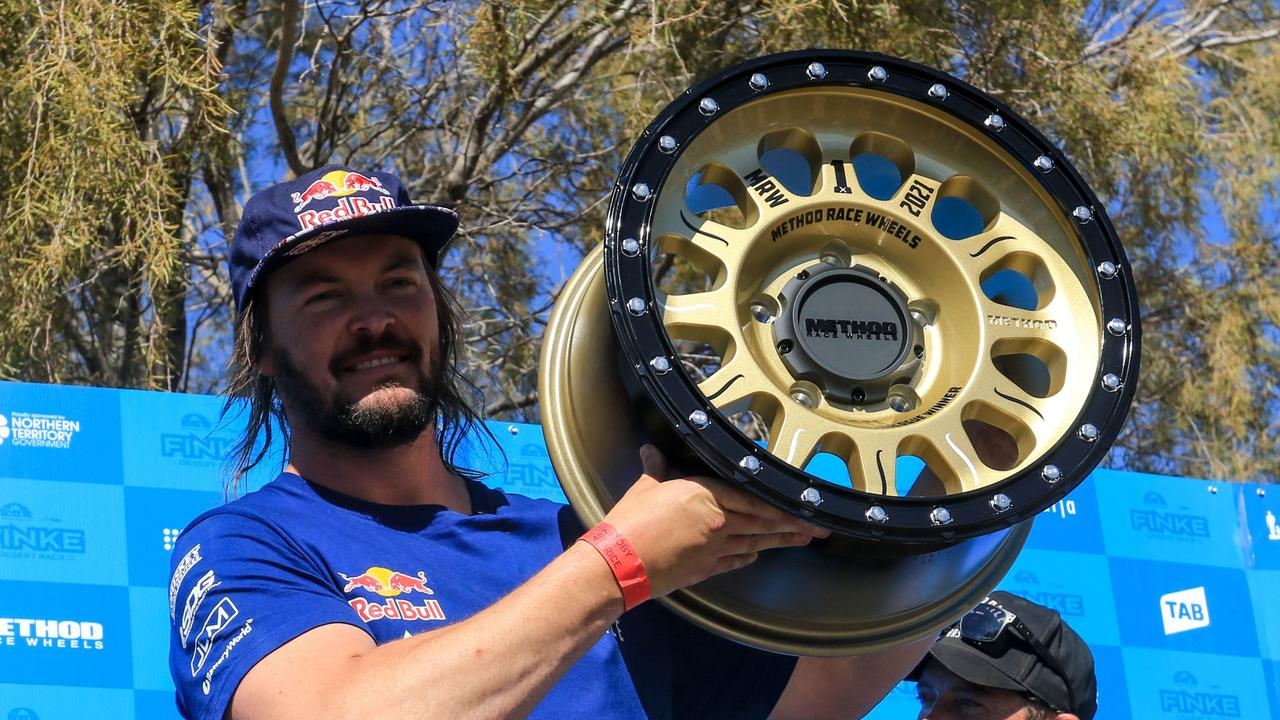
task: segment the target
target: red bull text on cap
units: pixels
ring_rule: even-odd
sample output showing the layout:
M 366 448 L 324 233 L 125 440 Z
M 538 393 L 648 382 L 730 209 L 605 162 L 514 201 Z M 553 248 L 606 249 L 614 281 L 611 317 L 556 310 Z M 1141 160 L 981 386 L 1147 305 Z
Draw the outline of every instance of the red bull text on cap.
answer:
M 419 243 L 430 265 L 437 266 L 440 253 L 457 229 L 457 214 L 445 207 L 413 203 L 399 178 L 389 173 L 357 171 L 343 166 L 331 165 L 307 173 L 294 180 L 275 185 L 257 193 L 247 203 L 231 244 L 230 271 L 234 296 L 238 311 L 242 311 L 249 296 L 261 279 L 292 257 L 311 250 L 326 242 L 351 236 L 385 234 L 402 236 Z

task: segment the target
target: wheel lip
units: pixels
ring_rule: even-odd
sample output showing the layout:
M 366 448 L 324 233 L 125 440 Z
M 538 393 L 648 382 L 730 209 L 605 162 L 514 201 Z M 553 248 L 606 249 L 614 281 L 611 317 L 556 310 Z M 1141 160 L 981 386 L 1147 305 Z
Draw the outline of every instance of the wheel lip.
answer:
M 639 385 L 685 442 L 716 474 L 729 478 L 768 501 L 823 526 L 857 537 L 890 539 L 910 543 L 941 543 L 989 533 L 1034 516 L 1069 493 L 1098 465 L 1121 430 L 1135 391 L 1140 361 L 1140 318 L 1132 268 L 1104 207 L 1068 159 L 1042 134 L 1000 101 L 946 73 L 886 55 L 833 49 L 811 49 L 766 56 L 731 67 L 685 91 L 651 122 L 627 156 L 613 191 L 606 223 L 605 252 L 606 285 L 613 324 L 625 362 L 623 381 Z M 715 119 L 752 100 L 806 86 L 841 86 L 892 93 L 937 108 L 974 127 L 1026 166 L 1028 174 L 1059 202 L 1065 218 L 1079 204 L 1093 209 L 1092 221 L 1072 226 L 1092 268 L 1108 260 L 1120 269 L 1113 279 L 1094 278 L 1104 324 L 1108 317 L 1125 317 L 1131 329 L 1120 337 L 1102 330 L 1097 374 L 1118 374 L 1124 383 L 1118 392 L 1095 391 L 1068 428 L 1091 422 L 1101 430 L 1095 442 L 1087 442 L 1069 432 L 1026 470 L 989 486 L 940 498 L 910 498 L 879 495 L 823 484 L 824 503 L 817 508 L 802 505 L 797 498 L 816 479 L 780 460 L 738 431 L 707 400 L 684 371 L 653 373 L 647 361 L 658 354 L 674 362 L 675 352 L 656 307 L 647 251 L 628 258 L 618 250 L 623 237 L 635 237 L 649 248 L 656 193 L 640 201 L 630 191 L 636 182 L 662 189 L 681 152 Z M 689 427 L 685 419 L 693 409 L 707 410 L 712 423 L 700 430 Z M 1048 463 L 1063 469 L 1061 480 L 1051 484 L 1041 480 L 1040 469 Z M 873 505 L 885 508 L 890 518 L 881 524 L 866 520 L 866 513 Z M 698 111 L 700 99 L 713 95 L 720 107 L 711 117 Z M 759 472 L 743 471 L 736 459 L 749 455 L 761 460 Z M 951 523 L 936 526 L 929 515 L 941 505 L 950 512 Z M 828 69 L 823 80 L 810 79 L 805 70 L 815 60 Z M 761 71 L 771 80 L 764 90 L 751 89 L 748 78 Z M 1014 505 L 998 512 L 989 501 L 997 492 L 1008 496 Z M 945 100 L 930 99 L 928 88 L 941 81 L 950 91 Z M 647 307 L 641 316 L 627 311 L 626 300 L 643 297 Z M 658 139 L 665 134 L 677 138 L 678 146 L 670 153 L 658 149 Z M 1032 164 L 1041 154 L 1054 160 L 1052 172 L 1041 172 Z M 994 112 L 1005 121 L 999 132 L 984 126 L 985 119 Z M 884 82 L 870 81 L 868 71 L 877 65 L 889 72 Z

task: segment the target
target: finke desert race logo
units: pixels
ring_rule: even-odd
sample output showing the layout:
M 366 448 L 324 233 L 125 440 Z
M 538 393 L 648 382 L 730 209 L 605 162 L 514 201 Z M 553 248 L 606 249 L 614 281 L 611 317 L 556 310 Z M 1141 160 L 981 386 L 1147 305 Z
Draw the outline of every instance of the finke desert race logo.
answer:
M 81 423 L 77 420 L 70 420 L 64 416 L 39 413 L 11 412 L 6 416 L 0 413 L 0 445 L 4 445 L 66 449 L 70 448 L 74 437 L 81 431 Z

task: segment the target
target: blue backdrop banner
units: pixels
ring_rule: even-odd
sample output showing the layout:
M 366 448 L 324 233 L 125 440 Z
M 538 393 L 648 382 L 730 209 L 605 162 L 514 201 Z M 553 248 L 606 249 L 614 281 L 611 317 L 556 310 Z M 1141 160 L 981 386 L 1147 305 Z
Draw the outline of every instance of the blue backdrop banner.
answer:
M 188 521 L 225 498 L 223 463 L 243 424 L 240 417 L 221 418 L 222 401 L 215 397 L 0 382 L 0 720 L 177 717 L 167 668 L 168 568 L 174 542 Z M 1000 587 L 1055 609 L 1091 644 L 1098 667 L 1100 720 L 1205 720 L 1280 717 L 1280 488 L 1269 494 L 1259 486 L 1100 470 L 1036 520 L 1027 545 Z M 462 448 L 462 464 L 491 473 L 490 483 L 514 493 L 563 501 L 539 426 L 490 422 L 496 444 L 474 440 Z M 902 683 L 869 715 L 876 720 L 914 718 L 919 708 L 913 684 Z M 244 485 L 249 490 L 272 478 L 283 463 L 278 448 Z

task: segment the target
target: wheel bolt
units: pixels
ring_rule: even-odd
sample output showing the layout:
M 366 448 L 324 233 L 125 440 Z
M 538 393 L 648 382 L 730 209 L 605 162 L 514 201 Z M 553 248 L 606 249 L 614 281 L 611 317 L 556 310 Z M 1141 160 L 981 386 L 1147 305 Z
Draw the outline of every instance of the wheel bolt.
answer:
M 876 65 L 869 69 L 867 76 L 867 78 L 873 82 L 885 82 L 888 76 L 886 70 L 881 66 Z
M 659 375 L 663 375 L 670 371 L 671 367 L 669 360 L 664 356 L 655 356 L 650 360 L 649 364 Z
M 1073 217 L 1081 224 L 1085 224 L 1092 220 L 1093 216 L 1093 212 L 1089 207 L 1081 205 L 1076 207 L 1072 212 Z
M 937 507 L 930 514 L 930 519 L 934 525 L 945 525 L 952 522 L 952 517 L 949 511 L 943 507 Z
M 658 143 L 659 149 L 663 152 L 669 154 L 673 152 L 677 147 L 677 142 L 675 138 L 669 135 L 664 135 L 659 138 Z
M 688 417 L 690 423 L 697 429 L 705 429 L 709 424 L 709 419 L 707 413 L 702 410 L 694 410 Z
M 762 90 L 768 87 L 769 83 L 768 79 L 763 73 L 753 73 L 749 80 L 749 84 L 752 89 L 758 91 Z
M 634 238 L 625 238 L 621 244 L 621 249 L 624 255 L 631 257 L 635 256 L 639 253 L 640 247 L 639 241 Z
M 1097 440 L 1099 436 L 1099 431 L 1097 427 L 1090 423 L 1086 423 L 1079 428 L 1078 435 L 1082 440 L 1091 443 Z
M 1106 328 L 1112 334 L 1118 336 L 1122 336 L 1128 331 L 1128 324 L 1121 318 L 1113 318 L 1108 321 Z
M 627 302 L 627 308 L 630 313 L 637 316 L 645 314 L 647 307 L 647 305 L 644 299 L 639 297 L 632 297 Z
M 718 104 L 713 98 L 703 98 L 699 103 L 699 110 L 703 115 L 708 116 L 714 115 L 720 109 Z
M 872 506 L 865 512 L 865 518 L 869 521 L 881 524 L 885 523 L 888 519 L 888 513 L 880 506 Z
M 633 197 L 640 202 L 646 202 L 652 195 L 652 190 L 646 183 L 638 183 L 632 186 Z
M 742 468 L 753 474 L 755 474 L 759 472 L 761 468 L 761 463 L 759 459 L 752 455 L 747 455 L 740 460 L 739 465 Z
M 1105 279 L 1111 279 L 1115 277 L 1118 272 L 1118 268 L 1112 261 L 1104 261 L 1097 266 L 1098 274 Z
M 938 100 L 945 100 L 949 94 L 947 88 L 943 85 L 939 83 L 934 83 L 929 89 L 928 93 L 931 98 Z
M 1043 467 L 1041 473 L 1042 478 L 1049 484 L 1053 484 L 1057 482 L 1061 479 L 1061 473 L 1059 468 L 1055 465 L 1050 464 Z
M 827 75 L 827 71 L 825 67 L 822 63 L 814 62 L 807 67 L 806 72 L 811 79 L 823 79 Z
M 816 488 L 810 487 L 801 492 L 800 499 L 804 502 L 816 507 L 822 504 L 823 500 L 820 492 Z
M 985 119 L 984 124 L 987 128 L 998 133 L 1005 128 L 1005 122 L 1002 117 L 997 114 L 991 114 Z
M 1106 373 L 1101 380 L 1102 387 L 1109 392 L 1115 392 L 1121 388 L 1122 382 L 1118 376 L 1112 373 Z
M 1043 155 L 1039 155 L 1033 163 L 1034 166 L 1043 173 L 1047 173 L 1053 170 L 1054 166 L 1054 161 L 1049 156 Z
M 1012 503 L 1011 499 L 1006 494 L 1000 493 L 993 496 L 990 502 L 991 507 L 998 513 L 1006 511 L 1011 507 Z

